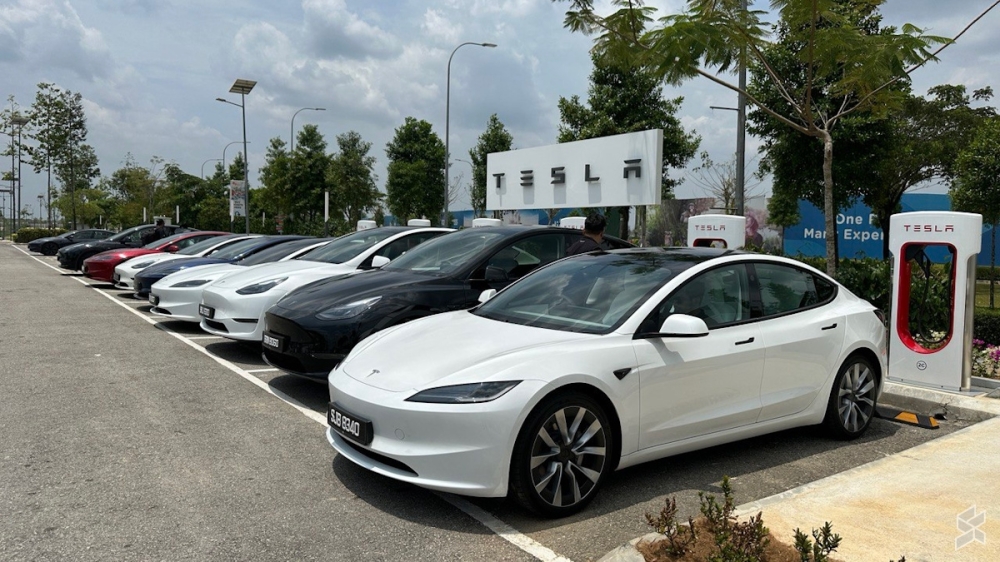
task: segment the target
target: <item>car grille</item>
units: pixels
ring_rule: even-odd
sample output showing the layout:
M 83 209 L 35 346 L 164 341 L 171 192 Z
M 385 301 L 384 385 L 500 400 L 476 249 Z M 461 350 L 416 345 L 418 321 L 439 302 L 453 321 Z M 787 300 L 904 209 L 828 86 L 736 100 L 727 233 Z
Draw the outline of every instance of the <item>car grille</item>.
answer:
M 202 319 L 207 325 L 216 330 L 223 332 L 228 333 L 228 329 L 226 327 L 223 323 L 205 318 Z
M 380 463 L 409 473 L 419 477 L 418 473 L 404 463 L 380 454 L 363 448 L 355 444 L 348 439 L 344 438 L 343 441 L 354 450 L 370 459 Z

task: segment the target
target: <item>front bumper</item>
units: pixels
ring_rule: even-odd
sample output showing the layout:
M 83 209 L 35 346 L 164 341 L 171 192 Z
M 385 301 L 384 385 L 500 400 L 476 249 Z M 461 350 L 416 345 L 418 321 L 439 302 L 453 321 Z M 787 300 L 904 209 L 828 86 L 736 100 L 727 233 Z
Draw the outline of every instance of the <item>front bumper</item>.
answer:
M 147 297 L 154 294 L 159 300 L 150 311 L 153 314 L 175 320 L 200 323 L 201 319 L 198 313 L 198 305 L 203 287 L 179 288 L 157 287 L 151 293 L 147 291 Z
M 80 270 L 80 263 L 79 256 L 72 254 L 65 254 L 61 252 L 56 254 L 60 267 L 64 269 L 75 270 Z
M 201 304 L 215 309 L 212 319 L 202 317 L 201 328 L 209 333 L 236 340 L 260 342 L 264 329 L 264 312 L 286 293 L 274 290 L 254 295 L 239 295 L 229 289 L 221 293 L 214 289 L 205 289 L 201 296 Z
M 110 283 L 112 282 L 114 269 L 117 264 L 113 262 L 90 261 L 90 262 L 85 261 L 83 269 L 83 272 L 86 277 L 96 280 Z
M 331 428 L 327 429 L 327 439 L 340 455 L 365 468 L 388 477 L 434 490 L 478 497 L 504 497 L 507 492 L 510 457 L 515 439 L 525 414 L 525 407 L 545 384 L 539 381 L 525 381 L 497 400 L 478 404 L 447 405 L 405 402 L 414 391 L 393 392 L 377 389 L 349 377 L 338 370 L 331 373 L 329 384 L 331 398 L 340 408 L 372 422 L 374 438 L 367 447 L 350 441 Z
M 316 380 L 325 379 L 333 368 L 339 364 L 358 341 L 356 325 L 351 322 L 343 323 L 327 322 L 323 327 L 323 332 L 306 329 L 297 322 L 267 311 L 262 332 L 278 339 L 284 343 L 284 347 L 279 351 L 263 345 L 263 359 L 270 365 L 288 373 Z

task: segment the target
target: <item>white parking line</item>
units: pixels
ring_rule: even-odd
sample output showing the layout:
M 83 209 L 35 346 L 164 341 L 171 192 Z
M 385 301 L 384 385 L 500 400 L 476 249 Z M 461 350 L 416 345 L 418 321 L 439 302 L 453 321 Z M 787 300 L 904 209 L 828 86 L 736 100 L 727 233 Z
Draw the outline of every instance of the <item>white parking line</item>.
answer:
M 216 338 L 220 336 L 186 336 L 172 330 L 100 288 L 95 287 L 100 294 L 159 329 L 167 333 L 209 357 L 221 365 L 234 372 L 263 390 L 295 408 L 310 419 L 326 426 L 326 416 L 310 409 L 297 400 L 281 391 L 273 389 L 252 373 L 278 371 L 278 369 L 259 369 L 245 370 L 232 363 L 213 354 L 205 348 L 190 340 Z M 528 536 L 523 534 L 485 510 L 469 502 L 462 497 L 449 494 L 434 492 L 440 498 L 479 522 L 500 537 L 525 552 L 543 562 L 573 562 L 568 558 L 562 556 Z M 67 277 L 72 278 L 84 285 L 93 287 L 97 284 L 88 283 L 84 278 L 66 274 L 60 269 L 41 260 L 16 246 L 11 246 L 27 256 Z
M 225 339 L 225 338 L 221 336 L 211 335 L 205 335 L 203 336 L 184 336 L 188 339 L 194 340 L 211 339 Z M 249 371 L 247 372 L 251 372 L 253 371 Z

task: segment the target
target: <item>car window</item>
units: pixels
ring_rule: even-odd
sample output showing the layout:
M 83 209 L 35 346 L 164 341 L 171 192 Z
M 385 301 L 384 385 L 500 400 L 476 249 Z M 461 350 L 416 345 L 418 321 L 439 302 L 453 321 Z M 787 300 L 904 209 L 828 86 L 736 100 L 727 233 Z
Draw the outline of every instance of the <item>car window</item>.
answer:
M 317 239 L 310 237 L 308 238 L 285 240 L 271 246 L 262 249 L 240 259 L 238 263 L 245 266 L 256 265 L 264 263 L 269 263 L 278 261 L 302 249 L 320 242 Z
M 93 238 L 93 231 L 78 231 L 77 232 L 69 233 L 66 237 L 72 240 L 77 241 L 89 240 Z
M 502 233 L 485 229 L 469 229 L 433 239 L 417 247 L 385 266 L 385 270 L 402 271 L 433 274 L 449 274 L 467 265 L 469 261 L 504 237 Z
M 421 232 L 406 236 L 396 240 L 378 250 L 375 254 L 389 259 L 394 260 L 413 248 L 424 242 L 445 233 L 441 232 L 429 231 L 431 232 Z
M 761 302 L 764 316 L 773 316 L 792 312 L 817 305 L 832 298 L 836 288 L 828 282 L 798 268 L 781 264 L 763 263 L 754 263 L 759 285 Z M 821 287 L 817 287 L 817 281 L 821 282 Z
M 91 233 L 94 239 L 104 239 L 110 237 L 115 233 L 108 231 L 96 231 Z
M 124 244 L 136 244 L 141 242 L 143 236 L 152 231 L 156 227 L 147 227 L 135 231 L 125 236 L 118 241 Z
M 213 235 L 201 235 L 197 236 L 192 236 L 176 242 L 179 249 L 183 249 L 188 248 L 196 244 L 209 239 L 216 237 Z
M 373 229 L 360 231 L 343 236 L 296 258 L 297 259 L 335 264 L 343 263 L 353 259 L 376 244 L 398 233 L 396 230 L 384 229 Z
M 703 319 L 710 329 L 751 319 L 751 306 L 749 278 L 745 264 L 734 264 L 712 269 L 693 278 L 671 293 L 646 319 L 640 329 L 641 332 L 657 332 L 666 318 L 675 313 L 686 314 Z
M 562 233 L 548 233 L 521 239 L 503 248 L 490 257 L 481 269 L 473 273 L 473 278 L 480 279 L 485 278 L 485 268 L 492 267 L 504 270 L 509 280 L 518 279 L 537 268 L 552 262 L 565 256 L 567 247 L 566 238 Z

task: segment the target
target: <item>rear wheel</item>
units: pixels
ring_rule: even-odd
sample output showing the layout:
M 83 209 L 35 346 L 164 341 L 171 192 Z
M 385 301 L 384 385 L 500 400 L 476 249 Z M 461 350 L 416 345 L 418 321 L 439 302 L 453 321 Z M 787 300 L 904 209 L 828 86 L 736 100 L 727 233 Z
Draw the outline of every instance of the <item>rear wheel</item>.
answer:
M 849 358 L 841 368 L 835 380 L 831 394 L 824 423 L 827 430 L 832 436 L 842 439 L 853 439 L 861 436 L 869 425 L 875 413 L 878 381 L 876 371 L 869 360 L 858 354 Z
M 516 499 L 527 509 L 549 517 L 564 517 L 580 511 L 593 499 L 612 467 L 612 460 L 609 455 L 614 451 L 614 435 L 606 414 L 598 403 L 584 393 L 574 392 L 555 396 L 540 404 L 525 422 L 518 437 L 511 463 L 511 486 Z
M 57 246 L 53 243 L 49 242 L 42 245 L 41 251 L 42 255 L 51 256 L 56 254 L 58 250 Z

